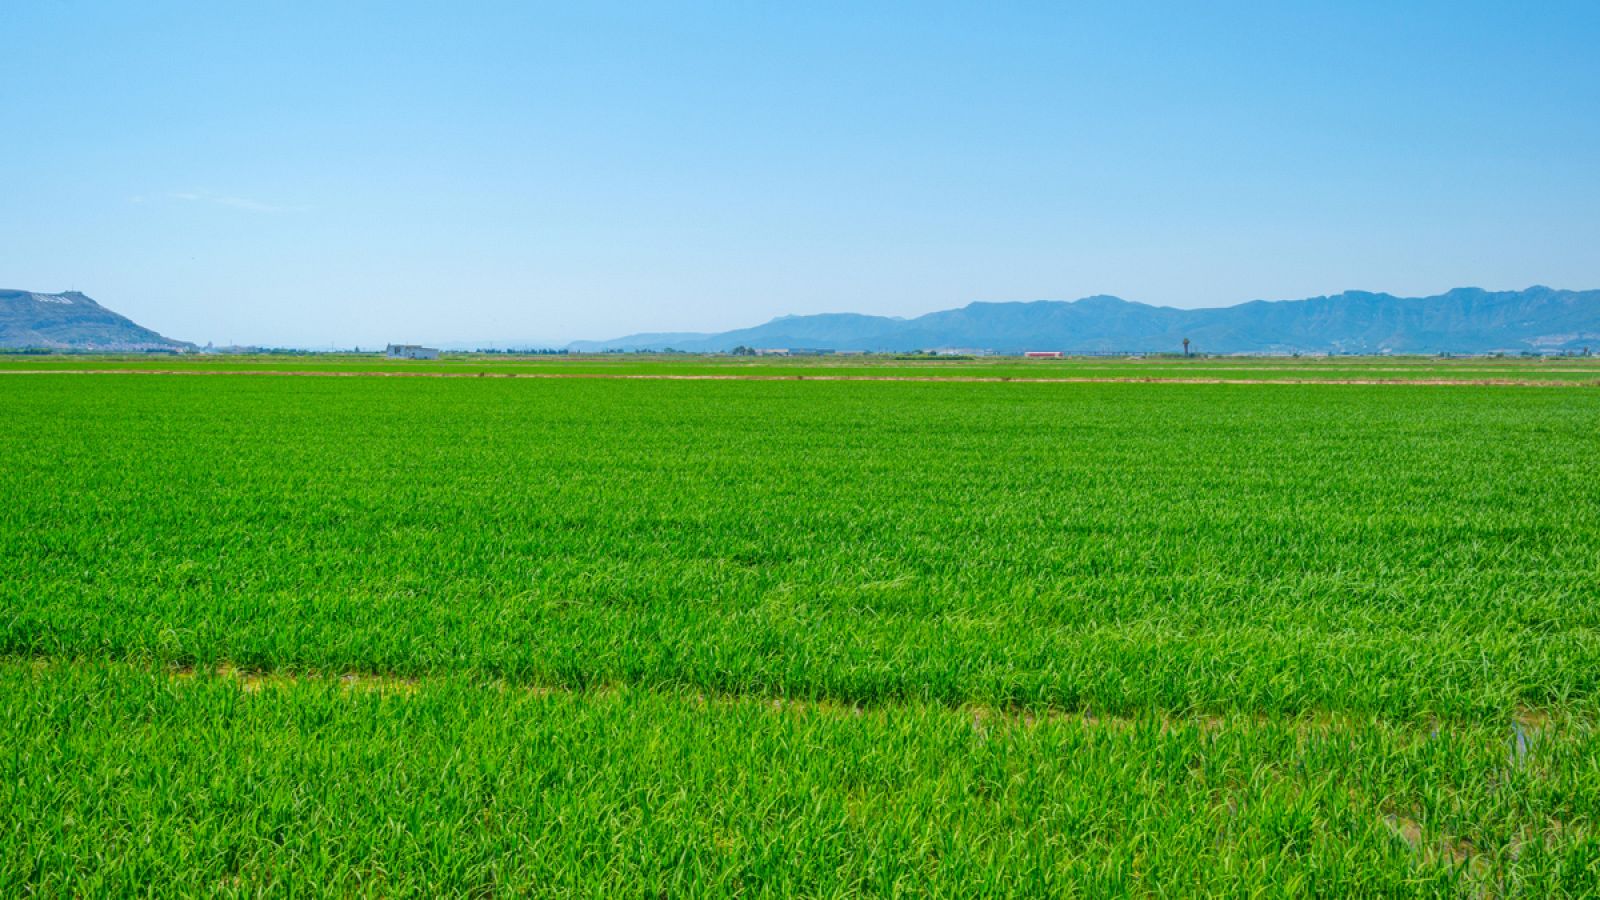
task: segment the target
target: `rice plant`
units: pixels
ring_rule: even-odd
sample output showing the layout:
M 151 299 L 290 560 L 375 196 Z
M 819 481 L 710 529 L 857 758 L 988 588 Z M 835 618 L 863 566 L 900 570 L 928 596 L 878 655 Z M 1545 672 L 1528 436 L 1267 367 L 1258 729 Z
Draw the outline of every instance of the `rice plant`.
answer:
M 225 893 L 708 895 L 1242 893 L 1579 895 L 1596 889 L 1597 682 L 1600 678 L 1600 392 L 1571 387 L 430 378 L 194 378 L 110 374 L 0 377 L 0 556 L 1 886 L 6 894 Z

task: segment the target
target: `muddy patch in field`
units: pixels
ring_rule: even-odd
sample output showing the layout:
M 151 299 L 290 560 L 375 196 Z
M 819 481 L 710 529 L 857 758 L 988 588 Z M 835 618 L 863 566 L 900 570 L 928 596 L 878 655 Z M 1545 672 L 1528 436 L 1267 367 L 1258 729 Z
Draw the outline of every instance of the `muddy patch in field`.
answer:
M 1529 709 L 1520 711 L 1513 717 L 1511 729 L 1509 761 L 1512 768 L 1521 768 L 1528 765 L 1532 753 L 1550 726 L 1550 719 L 1548 714 L 1542 711 Z
M 169 670 L 171 677 L 181 681 L 207 676 L 233 682 L 246 694 L 254 694 L 271 689 L 288 687 L 296 684 L 332 683 L 349 692 L 392 694 L 406 696 L 414 695 L 419 690 L 420 680 L 416 678 L 387 674 L 348 672 L 336 675 L 313 673 L 268 672 L 248 669 L 226 663 L 210 668 L 181 667 Z
M 1388 831 L 1404 843 L 1418 860 L 1432 865 L 1445 867 L 1462 875 L 1470 896 L 1483 896 L 1486 889 L 1490 888 L 1489 879 L 1494 866 L 1488 856 L 1466 839 L 1443 832 L 1432 833 L 1416 818 L 1405 813 L 1391 812 L 1383 815 L 1381 821 Z

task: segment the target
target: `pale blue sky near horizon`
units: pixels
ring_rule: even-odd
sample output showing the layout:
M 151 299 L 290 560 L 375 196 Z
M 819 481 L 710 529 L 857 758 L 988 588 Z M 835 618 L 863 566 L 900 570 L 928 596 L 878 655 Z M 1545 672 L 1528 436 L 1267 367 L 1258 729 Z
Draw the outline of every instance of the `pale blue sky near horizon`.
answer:
M 0 7 L 6 63 L 0 98 L 9 134 L 0 145 L 0 287 L 83 291 L 143 324 L 184 340 L 320 347 L 409 342 L 552 342 L 648 331 L 725 330 L 788 314 L 841 311 L 910 316 L 980 300 L 1070 299 L 1099 293 L 1183 308 L 1365 289 L 1420 296 L 1454 287 L 1600 286 L 1600 3 L 1025 3 L 919 4 L 129 3 L 13 1 Z

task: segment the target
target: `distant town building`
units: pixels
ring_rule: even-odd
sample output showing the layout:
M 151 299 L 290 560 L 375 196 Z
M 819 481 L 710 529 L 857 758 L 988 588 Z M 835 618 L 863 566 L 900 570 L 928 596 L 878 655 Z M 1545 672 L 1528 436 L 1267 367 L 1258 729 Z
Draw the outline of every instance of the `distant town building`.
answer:
M 394 359 L 429 360 L 438 359 L 440 351 L 435 348 L 429 348 L 418 345 L 396 344 L 389 344 L 386 349 L 386 357 Z
M 785 348 L 755 348 L 754 353 L 758 356 L 786 356 L 790 355 L 789 349 Z
M 1064 355 L 1062 351 L 1024 351 L 1024 358 L 1047 358 L 1056 359 L 1063 358 Z

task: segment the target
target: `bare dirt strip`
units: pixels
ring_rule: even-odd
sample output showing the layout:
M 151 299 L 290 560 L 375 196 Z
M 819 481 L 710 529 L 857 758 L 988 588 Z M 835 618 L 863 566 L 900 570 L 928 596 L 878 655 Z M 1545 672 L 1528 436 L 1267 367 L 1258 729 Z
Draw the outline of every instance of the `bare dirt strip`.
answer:
M 1115 383 L 1217 385 L 1319 385 L 1600 387 L 1600 380 L 1543 380 L 1508 378 L 1474 379 L 1424 378 L 1242 378 L 1135 376 L 1074 376 L 1050 377 L 779 374 L 561 373 L 319 371 L 178 370 L 168 369 L 0 369 L 0 375 L 151 375 L 184 376 L 450 378 L 644 380 L 691 381 L 811 381 L 957 383 Z

